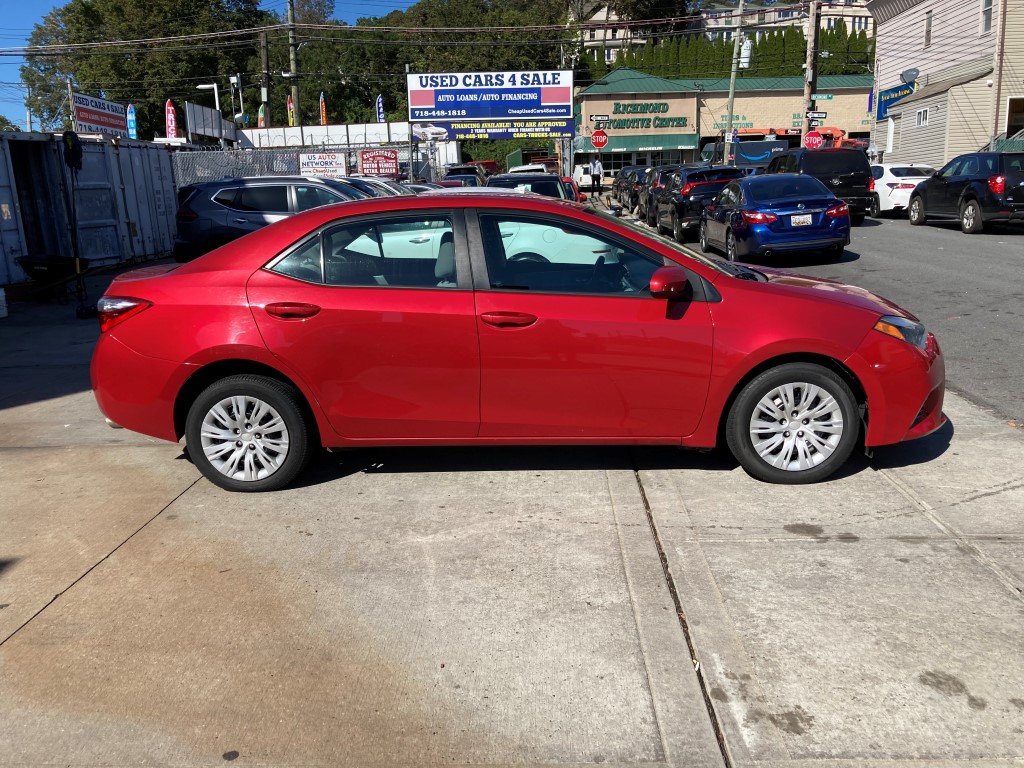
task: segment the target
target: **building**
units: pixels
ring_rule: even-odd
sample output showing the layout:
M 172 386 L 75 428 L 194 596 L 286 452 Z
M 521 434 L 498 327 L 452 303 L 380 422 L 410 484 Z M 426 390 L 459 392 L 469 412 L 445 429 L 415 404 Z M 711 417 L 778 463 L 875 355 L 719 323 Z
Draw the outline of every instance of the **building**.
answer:
M 587 161 L 596 154 L 589 137 L 598 126 L 608 135 L 608 143 L 600 153 L 607 174 L 630 164 L 656 165 L 698 159 L 702 144 L 721 140 L 728 121 L 729 78 L 679 80 L 659 78 L 626 68 L 618 68 L 577 94 L 577 133 L 573 146 L 579 163 Z M 732 124 L 741 136 L 772 132 L 796 145 L 800 140 L 804 106 L 802 77 L 753 77 L 737 79 Z M 817 93 L 832 98 L 818 100 L 817 107 L 829 115 L 823 124 L 842 132 L 846 137 L 868 139 L 873 123 L 869 110 L 872 79 L 871 75 L 836 75 L 818 77 Z
M 1024 0 L 870 0 L 867 6 L 877 23 L 874 122 L 872 139 L 886 161 L 927 163 L 939 167 L 956 155 L 986 147 L 992 141 L 1024 131 Z
M 743 27 L 748 36 L 758 36 L 789 26 L 799 26 L 806 37 L 808 30 L 808 13 L 805 7 L 797 7 L 793 4 L 776 0 L 752 0 L 744 3 Z M 861 0 L 833 0 L 820 3 L 819 24 L 821 29 L 833 29 L 840 24 L 846 24 L 848 34 L 855 34 L 863 30 L 870 36 L 873 30 L 872 17 Z M 704 33 L 711 40 L 731 40 L 735 31 L 740 26 L 737 14 L 738 3 L 734 0 L 730 2 L 716 2 L 703 7 L 700 11 Z

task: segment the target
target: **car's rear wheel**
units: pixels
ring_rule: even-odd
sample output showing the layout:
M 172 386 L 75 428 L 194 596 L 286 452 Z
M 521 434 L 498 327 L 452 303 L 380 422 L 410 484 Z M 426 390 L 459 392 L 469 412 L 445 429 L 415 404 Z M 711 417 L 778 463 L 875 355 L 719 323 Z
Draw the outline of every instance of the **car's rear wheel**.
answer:
M 869 206 L 869 215 L 874 219 L 880 218 L 882 213 L 879 198 L 877 194 L 872 194 Z
M 646 222 L 648 226 L 652 227 L 656 227 L 657 223 L 656 215 L 656 211 L 649 206 L 646 215 Z
M 733 262 L 737 261 L 736 239 L 731 229 L 726 231 L 725 244 L 725 253 L 727 260 Z
M 923 201 L 920 196 L 915 196 L 911 198 L 908 208 L 908 219 L 910 224 L 916 226 L 924 224 L 926 220 L 926 215 Z
M 702 252 L 703 253 L 707 254 L 712 252 L 712 248 L 708 239 L 706 223 L 702 220 L 699 225 L 699 245 Z
M 790 363 L 767 370 L 748 383 L 737 397 L 728 415 L 726 426 L 727 443 L 735 458 L 751 476 L 769 483 L 800 484 L 817 482 L 831 475 L 849 458 L 859 436 L 856 401 L 849 387 L 838 374 L 824 367 L 807 363 Z
M 210 481 L 226 490 L 251 492 L 281 489 L 297 476 L 307 464 L 312 452 L 306 419 L 300 406 L 300 395 L 293 387 L 266 377 L 251 375 L 237 375 L 220 380 L 206 388 L 196 399 L 188 413 L 185 432 L 191 460 Z
M 676 242 L 681 244 L 685 242 L 685 232 L 681 225 L 681 223 L 677 214 L 673 214 L 672 221 L 672 230 L 673 238 Z
M 961 205 L 960 216 L 961 227 L 963 232 L 969 234 L 974 234 L 982 232 L 984 225 L 979 204 L 974 200 L 968 200 Z

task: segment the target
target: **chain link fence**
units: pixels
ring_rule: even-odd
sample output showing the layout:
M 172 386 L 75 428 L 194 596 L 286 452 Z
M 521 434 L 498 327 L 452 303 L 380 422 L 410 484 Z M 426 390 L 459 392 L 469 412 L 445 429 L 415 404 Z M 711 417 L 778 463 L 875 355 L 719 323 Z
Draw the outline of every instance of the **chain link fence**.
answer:
M 301 175 L 300 155 L 314 153 L 318 154 L 331 153 L 338 155 L 337 167 L 333 169 L 322 169 L 306 175 L 341 176 L 358 173 L 359 149 L 393 149 L 398 151 L 399 166 L 403 174 L 408 166 L 409 144 L 375 144 L 361 146 L 329 147 L 231 149 L 223 150 L 218 147 L 207 150 L 179 149 L 172 154 L 175 183 L 179 189 L 190 184 L 227 178 L 240 178 L 244 177 Z M 417 178 L 431 178 L 430 162 L 414 149 L 415 157 L 413 172 Z

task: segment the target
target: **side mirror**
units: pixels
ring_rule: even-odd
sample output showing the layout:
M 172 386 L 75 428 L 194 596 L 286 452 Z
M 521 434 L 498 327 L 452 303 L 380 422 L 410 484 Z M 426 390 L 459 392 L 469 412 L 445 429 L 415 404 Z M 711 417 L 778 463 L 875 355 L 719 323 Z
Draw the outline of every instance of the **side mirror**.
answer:
M 587 198 L 586 194 L 582 193 L 580 193 L 579 198 L 579 202 L 584 202 L 588 199 Z
M 655 271 L 650 280 L 649 289 L 652 297 L 672 300 L 684 298 L 688 283 L 688 278 L 685 270 L 677 266 L 662 266 Z

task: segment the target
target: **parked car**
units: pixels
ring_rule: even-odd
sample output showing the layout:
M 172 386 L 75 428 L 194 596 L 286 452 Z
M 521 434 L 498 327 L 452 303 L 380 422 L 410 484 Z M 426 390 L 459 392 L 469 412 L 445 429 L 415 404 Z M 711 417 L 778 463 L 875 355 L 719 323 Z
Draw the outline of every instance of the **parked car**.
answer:
M 499 172 L 499 166 L 497 160 L 476 160 L 468 162 L 468 164 L 476 166 L 482 170 L 485 177 Z
M 679 163 L 653 167 L 648 171 L 639 196 L 639 207 L 637 215 L 639 219 L 644 221 L 650 226 L 656 226 L 656 197 L 664 188 L 672 173 L 680 167 Z
M 944 361 L 936 340 L 912 314 L 867 291 L 826 280 L 707 259 L 587 206 L 524 195 L 438 191 L 424 195 L 369 199 L 311 210 L 279 222 L 187 265 L 154 265 L 116 277 L 97 304 L 101 332 L 92 357 L 91 380 L 99 409 L 112 423 L 163 440 L 186 440 L 187 456 L 212 483 L 231 491 L 263 491 L 285 487 L 304 469 L 317 448 L 386 445 L 657 444 L 704 448 L 725 444 L 747 472 L 765 482 L 819 482 L 840 468 L 856 447 L 897 443 L 929 434 L 943 425 Z
M 383 197 L 412 194 L 412 192 L 397 182 L 377 177 L 361 175 L 354 175 L 342 178 L 345 182 L 357 188 L 369 196 L 376 197 Z
M 513 166 L 508 169 L 508 173 L 512 174 L 527 173 L 533 174 L 540 173 L 550 173 L 549 166 L 541 162 L 521 165 Z
M 479 185 L 483 185 L 486 179 L 486 174 L 483 168 L 479 165 L 468 163 L 462 163 L 458 164 L 450 164 L 445 167 L 445 178 L 456 175 L 460 176 L 469 175 L 474 176 L 479 180 Z
M 413 138 L 422 141 L 443 141 L 448 139 L 448 130 L 442 126 L 437 126 L 429 124 L 413 124 L 412 129 Z
M 623 205 L 626 204 L 627 197 L 625 191 L 629 182 L 629 174 L 634 171 L 641 170 L 646 170 L 647 166 L 639 165 L 628 165 L 620 169 L 614 176 L 610 185 L 611 198 Z
M 622 186 L 620 202 L 627 211 L 631 212 L 637 209 L 639 205 L 639 199 L 649 168 L 642 168 L 630 171 L 627 175 L 625 181 Z
M 202 182 L 185 186 L 178 191 L 177 228 L 172 254 L 176 262 L 188 261 L 235 239 L 295 213 L 324 205 L 364 198 L 370 196 L 353 185 L 341 180 L 315 177 L 266 176 L 243 178 L 227 178 L 212 182 Z
M 461 181 L 464 186 L 468 186 L 475 187 L 484 186 L 484 183 L 477 174 L 451 174 L 451 173 L 445 176 L 445 181 Z
M 838 198 L 815 177 L 792 174 L 767 174 L 743 177 L 728 183 L 713 201 L 706 206 L 700 219 L 699 232 L 701 250 L 706 254 L 714 248 L 722 250 L 730 262 L 747 258 L 770 258 L 778 252 L 827 250 L 837 257 L 850 241 L 850 218 L 848 204 Z
M 683 243 L 691 230 L 696 231 L 705 205 L 714 200 L 727 183 L 747 175 L 744 169 L 731 166 L 700 166 L 679 168 L 671 174 L 666 185 L 658 195 L 654 215 L 658 232 L 670 232 L 677 242 Z
M 910 163 L 901 164 L 876 164 L 871 166 L 872 177 L 874 182 L 872 198 L 868 213 L 875 219 L 888 212 L 896 212 L 906 210 L 911 193 L 919 183 L 934 174 L 934 169 L 929 166 Z
M 869 162 L 864 151 L 850 148 L 830 148 L 813 150 L 798 148 L 787 150 L 773 156 L 764 173 L 798 173 L 815 177 L 839 198 L 848 204 L 852 223 L 861 224 L 871 206 L 873 181 Z
M 580 189 L 593 189 L 593 181 L 590 170 L 590 164 L 577 164 L 574 168 L 572 177 Z
M 511 173 L 509 174 L 496 174 L 489 177 L 485 186 L 489 188 L 499 188 L 510 189 L 522 192 L 532 192 L 536 194 L 563 199 L 569 199 L 560 177 L 554 174 L 544 173 Z
M 977 152 L 958 156 L 916 187 L 911 194 L 908 210 L 910 224 L 921 225 L 929 218 L 940 219 L 959 219 L 962 231 L 969 234 L 981 232 L 987 222 L 1024 221 L 1024 153 Z
M 435 189 L 442 188 L 440 184 L 428 182 L 419 182 L 417 183 L 403 182 L 402 185 L 415 193 L 426 192 Z
M 571 177 L 561 175 L 560 179 L 567 199 L 577 202 L 585 202 L 588 197 L 580 191 L 576 183 Z

